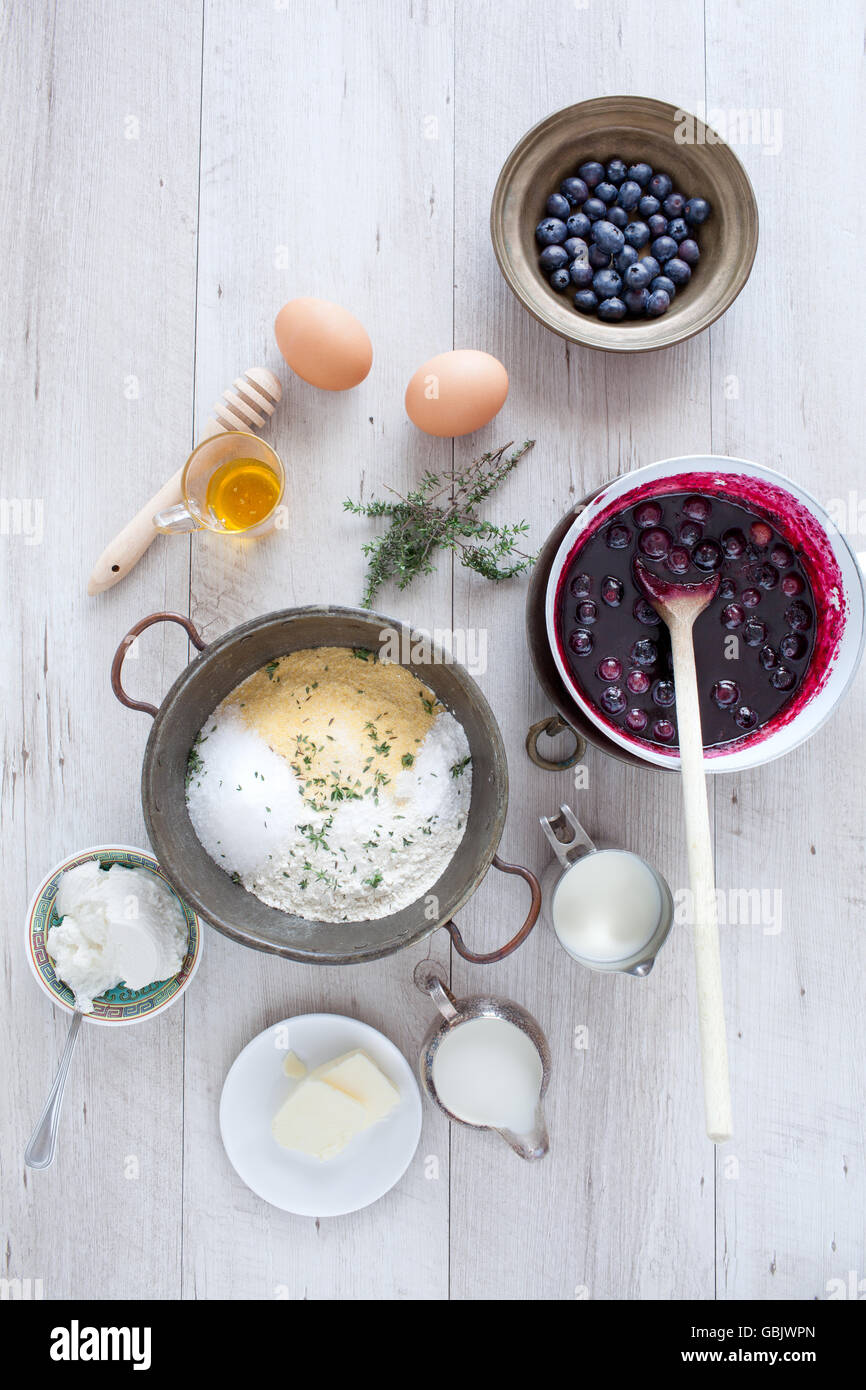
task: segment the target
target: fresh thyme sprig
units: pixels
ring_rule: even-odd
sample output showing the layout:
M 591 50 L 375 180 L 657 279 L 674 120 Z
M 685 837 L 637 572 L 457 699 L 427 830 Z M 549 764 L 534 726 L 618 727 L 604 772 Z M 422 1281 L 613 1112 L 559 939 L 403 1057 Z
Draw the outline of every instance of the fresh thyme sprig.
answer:
M 405 497 L 395 493 L 395 501 L 373 498 L 368 504 L 345 499 L 344 509 L 356 515 L 390 519 L 389 530 L 361 547 L 369 560 L 362 605 L 370 609 L 381 585 L 393 578 L 400 589 L 406 589 L 416 576 L 434 571 L 432 556 L 436 549 L 447 549 L 459 555 L 462 565 L 494 581 L 510 578 L 529 570 L 536 557 L 517 549 L 517 541 L 529 530 L 526 521 L 500 527 L 479 517 L 475 508 L 494 491 L 536 441 L 527 440 L 509 456 L 505 455 L 511 443 L 474 461 L 464 469 L 440 474 L 426 472 L 417 488 Z

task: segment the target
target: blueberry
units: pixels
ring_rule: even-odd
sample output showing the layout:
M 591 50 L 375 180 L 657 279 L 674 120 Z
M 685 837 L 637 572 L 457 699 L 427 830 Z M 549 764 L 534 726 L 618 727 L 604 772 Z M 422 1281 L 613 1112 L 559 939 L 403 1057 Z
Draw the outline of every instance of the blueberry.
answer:
M 622 231 L 605 219 L 597 220 L 592 229 L 592 235 L 594 243 L 610 255 L 617 255 L 623 248 L 625 243 Z
M 593 244 L 590 248 L 588 254 L 588 264 L 595 270 L 599 270 L 608 267 L 611 259 L 610 255 L 597 245 Z
M 729 603 L 721 610 L 721 620 L 724 627 L 732 631 L 738 628 L 743 624 L 745 617 L 745 610 L 741 605 L 734 603 Z
M 676 731 L 674 724 L 669 719 L 659 719 L 654 722 L 652 730 L 653 736 L 659 741 L 668 743 L 673 741 Z
M 547 246 L 564 242 L 567 236 L 567 230 L 564 222 L 557 218 L 547 218 L 538 224 L 535 231 L 536 239 L 540 245 Z
M 669 301 L 673 301 L 676 293 L 676 288 L 672 281 L 665 275 L 657 275 L 652 281 L 650 287 L 653 292 L 663 291 L 668 297 Z
M 634 511 L 634 521 L 640 529 L 657 526 L 660 522 L 663 514 L 661 505 L 654 501 L 648 501 L 638 505 Z
M 661 268 L 656 258 L 651 255 L 643 257 L 642 263 L 648 272 L 650 277 L 650 282 L 661 273 Z
M 685 545 L 690 547 L 695 545 L 702 539 L 703 533 L 703 527 L 701 523 L 691 519 L 687 519 L 680 524 L 678 535 L 681 542 Z
M 609 548 L 614 549 L 623 549 L 627 548 L 631 539 L 631 533 L 628 527 L 619 523 L 614 523 L 608 529 L 606 536 L 606 543 Z
M 560 193 L 572 208 L 580 206 L 589 195 L 589 186 L 582 178 L 568 177 L 560 184 Z
M 576 286 L 580 288 L 587 288 L 591 286 L 594 274 L 596 273 L 587 261 L 575 260 L 571 265 L 568 272 L 571 282 Z
M 638 206 L 638 210 L 641 216 L 646 219 L 655 214 L 658 214 L 661 206 L 660 201 L 652 195 L 647 194 L 642 197 Z
M 627 311 L 626 306 L 622 299 L 616 296 L 612 296 L 602 300 L 599 306 L 598 317 L 604 321 L 611 322 L 619 321 L 625 317 Z
M 598 614 L 597 606 L 593 600 L 587 598 L 580 601 L 577 607 L 576 616 L 579 621 L 588 626 L 596 622 Z
M 645 625 L 658 625 L 660 622 L 660 618 L 657 612 L 645 598 L 640 598 L 635 601 L 633 612 L 636 620 Z
M 733 580 L 728 577 L 723 577 L 720 581 L 718 592 L 719 597 L 724 600 L 734 599 L 736 593 L 736 586 Z
M 664 263 L 677 255 L 677 244 L 669 235 L 663 235 L 653 240 L 651 247 L 652 254 L 659 262 Z
M 649 689 L 650 683 L 650 678 L 645 671 L 637 670 L 633 670 L 629 672 L 626 683 L 628 688 L 632 693 L 637 694 L 645 693 Z
M 711 214 L 711 205 L 704 198 L 690 198 L 685 205 L 684 213 L 685 219 L 690 225 L 697 226 L 703 224 Z
M 644 162 L 634 163 L 627 170 L 628 178 L 638 184 L 641 189 L 645 188 L 653 174 L 652 166 Z
M 753 729 L 757 725 L 758 719 L 758 715 L 752 708 L 744 704 L 739 706 L 734 715 L 734 720 L 738 727 L 746 731 Z
M 623 293 L 622 298 L 628 312 L 632 316 L 639 317 L 646 314 L 649 300 L 649 291 L 644 288 L 636 289 L 630 288 Z
M 569 586 L 569 590 L 573 597 L 578 598 L 586 598 L 591 592 L 592 584 L 591 577 L 586 572 L 580 572 L 571 579 Z
M 617 198 L 617 188 L 612 182 L 603 181 L 597 185 L 594 191 L 594 196 L 600 199 L 607 205 L 614 203 Z
M 668 228 L 668 234 L 675 242 L 679 243 L 689 237 L 689 229 L 683 218 L 673 218 L 669 221 Z
M 583 212 L 572 214 L 567 220 L 566 225 L 567 231 L 570 238 L 578 238 L 586 240 L 589 234 L 591 227 L 591 221 Z
M 630 659 L 636 666 L 647 668 L 652 667 L 658 659 L 658 650 L 656 642 L 648 638 L 642 638 L 635 641 L 630 650 Z
M 637 708 L 633 708 L 627 712 L 624 722 L 630 731 L 636 733 L 640 733 L 645 729 L 648 722 L 648 717 L 644 710 Z
M 663 527 L 653 527 L 642 531 L 638 542 L 639 548 L 643 554 L 653 559 L 660 559 L 668 552 L 672 543 L 672 537 L 669 531 Z
M 652 698 L 655 704 L 661 707 L 665 708 L 674 704 L 675 700 L 675 690 L 673 681 L 663 679 L 655 682 L 652 688 Z
M 811 626 L 812 618 L 812 612 L 805 603 L 797 601 L 788 606 L 785 612 L 785 619 L 791 629 L 797 632 L 806 631 Z
M 782 665 L 778 665 L 771 673 L 770 678 L 770 682 L 773 687 L 778 690 L 785 691 L 789 690 L 796 684 L 796 676 L 792 671 Z
M 567 198 L 557 193 L 553 193 L 548 199 L 546 205 L 546 212 L 549 217 L 556 219 L 566 219 L 570 214 L 572 204 Z
M 721 540 L 722 547 L 726 556 L 730 558 L 737 558 L 744 553 L 746 546 L 745 536 L 739 528 L 731 528 L 723 533 Z
M 618 273 L 611 268 L 598 270 L 593 279 L 593 288 L 597 296 L 602 300 L 618 296 L 622 286 L 622 280 Z
M 709 519 L 712 509 L 711 502 L 705 497 L 698 494 L 692 494 L 687 497 L 682 506 L 683 514 L 692 520 L 704 523 Z
M 588 258 L 588 246 L 585 240 L 576 236 L 571 236 L 562 244 L 570 262 L 577 260 L 586 262 Z
M 620 230 L 624 230 L 629 224 L 629 215 L 625 210 L 616 205 L 608 208 L 607 216 L 607 220 Z
M 737 704 L 740 699 L 740 690 L 735 681 L 725 679 L 715 683 L 711 690 L 711 698 L 719 708 L 729 708 Z
M 761 665 L 765 670 L 771 670 L 777 663 L 777 655 L 774 649 L 770 644 L 763 645 L 758 654 L 758 658 Z
M 741 600 L 744 605 L 751 608 L 759 604 L 761 597 L 760 591 L 753 588 L 748 588 L 743 590 L 741 596 Z
M 770 544 L 773 538 L 773 532 L 771 527 L 766 523 L 762 521 L 754 521 L 750 527 L 750 535 L 753 542 L 758 549 L 766 549 Z
M 621 275 L 624 274 L 628 267 L 636 262 L 638 258 L 637 250 L 632 245 L 625 245 L 622 250 L 615 258 L 615 264 L 616 268 Z
M 679 243 L 677 255 L 680 260 L 693 267 L 698 261 L 700 257 L 700 251 L 697 242 L 690 238 L 686 238 Z
M 571 282 L 568 269 L 561 268 L 554 271 L 550 276 L 549 282 L 554 290 L 558 292 L 562 292 L 569 287 Z
M 671 191 L 673 187 L 673 183 L 670 177 L 664 173 L 657 173 L 650 179 L 648 187 L 650 194 L 662 201 Z
M 784 575 L 781 581 L 781 590 L 789 597 L 798 595 L 802 593 L 804 588 L 804 582 L 798 574 Z
M 626 708 L 627 702 L 625 694 L 619 686 L 612 685 L 603 691 L 599 699 L 599 703 L 605 711 L 611 714 L 619 714 Z
M 646 223 L 639 220 L 630 223 L 624 230 L 625 241 L 629 246 L 639 249 L 647 244 L 650 238 L 650 230 Z
M 779 646 L 780 654 L 788 660 L 800 660 L 805 656 L 808 644 L 802 634 L 791 632 L 782 637 Z
M 709 572 L 717 570 L 723 562 L 722 552 L 717 544 L 711 540 L 703 540 L 695 547 L 692 557 L 694 563 L 699 569 Z
M 771 564 L 767 562 L 751 567 L 749 578 L 761 588 L 765 590 L 771 590 L 777 587 L 779 580 L 778 570 Z
M 618 186 L 627 178 L 627 167 L 623 161 L 618 158 L 614 158 L 607 164 L 606 171 L 606 176 L 608 181 Z
M 785 545 L 778 544 L 770 551 L 770 557 L 772 561 L 778 569 L 787 569 L 793 562 L 793 557 L 789 549 Z
M 647 292 L 646 311 L 647 316 L 651 318 L 659 317 L 668 311 L 671 301 L 671 297 L 664 289 L 656 289 L 651 293 Z
M 766 641 L 767 633 L 767 628 L 765 623 L 755 617 L 750 617 L 743 626 L 743 637 L 748 646 L 763 646 Z
M 552 244 L 545 247 L 539 255 L 539 265 L 544 271 L 548 272 L 559 270 L 566 266 L 569 261 L 569 254 L 563 245 Z
M 688 550 L 681 546 L 672 546 L 665 559 L 665 565 L 671 572 L 678 575 L 684 574 L 689 570 L 691 559 Z M 658 316 L 652 314 L 650 310 L 650 316 Z
M 576 655 L 585 656 L 591 652 L 593 647 L 593 638 L 592 634 L 584 629 L 576 629 L 570 634 L 569 641 L 569 645 L 571 649 Z
M 595 311 L 598 305 L 597 297 L 591 289 L 580 289 L 574 296 L 574 305 L 581 313 L 590 313 Z
M 667 233 L 668 222 L 666 218 L 657 213 L 650 215 L 647 219 L 647 225 L 651 236 L 655 238 Z
M 691 277 L 691 268 L 686 262 L 677 257 L 673 257 L 665 262 L 665 273 L 677 286 L 681 286 L 687 283 Z
M 583 204 L 582 210 L 584 214 L 591 222 L 605 217 L 607 209 L 605 204 L 599 198 L 591 197 L 586 200 Z
M 683 195 L 677 192 L 671 192 L 663 199 L 662 206 L 663 211 L 668 218 L 678 218 L 682 216 L 686 201 Z
M 618 680 L 622 673 L 622 664 L 616 657 L 606 657 L 600 662 L 597 668 L 597 674 L 599 679 L 606 682 L 613 682 Z
M 651 277 L 644 260 L 638 260 L 626 270 L 624 278 L 627 288 L 636 290 L 644 289 L 648 286 Z
M 617 197 L 617 201 L 620 207 L 627 211 L 631 211 L 638 206 L 642 193 L 641 187 L 635 180 L 627 179 L 620 185 Z
M 601 591 L 601 596 L 604 602 L 609 606 L 614 607 L 618 607 L 621 603 L 624 596 L 624 586 L 621 580 L 613 576 L 607 576 L 602 580 Z
M 589 189 L 594 189 L 604 178 L 605 173 L 603 165 L 597 161 L 590 161 L 581 165 L 578 170 L 578 174 L 581 180 L 587 185 Z

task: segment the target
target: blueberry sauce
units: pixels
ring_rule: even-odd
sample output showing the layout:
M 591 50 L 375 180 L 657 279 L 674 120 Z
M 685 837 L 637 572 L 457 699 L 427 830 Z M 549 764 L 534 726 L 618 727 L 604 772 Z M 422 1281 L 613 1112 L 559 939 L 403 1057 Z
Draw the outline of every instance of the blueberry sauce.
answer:
M 638 589 L 632 571 L 636 555 L 660 577 L 679 583 L 698 583 L 718 573 L 720 583 L 715 596 L 695 623 L 694 636 L 704 746 L 713 747 L 737 741 L 775 719 L 796 694 L 805 679 L 815 647 L 817 623 L 815 597 L 801 556 L 766 517 L 723 497 L 683 492 L 656 495 L 611 515 L 572 555 L 557 597 L 557 624 L 564 658 L 584 697 L 601 711 L 605 720 L 634 738 L 672 750 L 678 743 L 670 642 L 667 628 Z

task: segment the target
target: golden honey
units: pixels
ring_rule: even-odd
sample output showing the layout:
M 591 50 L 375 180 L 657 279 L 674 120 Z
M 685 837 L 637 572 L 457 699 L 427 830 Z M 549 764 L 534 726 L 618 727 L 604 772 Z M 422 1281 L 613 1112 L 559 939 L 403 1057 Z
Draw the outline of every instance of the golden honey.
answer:
M 215 470 L 207 483 L 206 506 L 209 514 L 228 531 L 241 532 L 256 526 L 265 520 L 275 508 L 281 495 L 281 483 L 277 474 L 268 464 L 256 459 L 242 457 L 228 460 Z

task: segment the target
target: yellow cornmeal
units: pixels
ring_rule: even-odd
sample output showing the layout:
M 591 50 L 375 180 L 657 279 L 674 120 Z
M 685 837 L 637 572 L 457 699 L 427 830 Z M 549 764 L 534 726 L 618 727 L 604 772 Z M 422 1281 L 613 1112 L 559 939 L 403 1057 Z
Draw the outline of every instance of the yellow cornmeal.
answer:
M 401 771 L 411 767 L 430 728 L 441 709 L 433 693 L 400 664 L 380 663 L 373 653 L 364 649 L 324 647 L 297 651 L 272 662 L 247 679 L 221 703 L 220 710 L 237 710 L 246 724 L 265 740 L 271 749 L 288 761 L 301 783 L 304 799 L 319 811 L 338 802 L 387 791 Z

